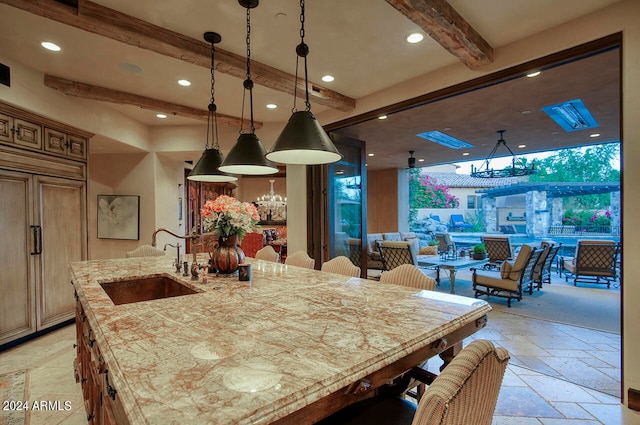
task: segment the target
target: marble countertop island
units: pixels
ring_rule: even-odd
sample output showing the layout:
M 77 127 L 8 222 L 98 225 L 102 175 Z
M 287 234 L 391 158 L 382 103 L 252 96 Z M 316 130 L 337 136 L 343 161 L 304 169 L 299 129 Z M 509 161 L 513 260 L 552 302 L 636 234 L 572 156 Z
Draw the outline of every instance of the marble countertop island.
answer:
M 212 277 L 205 283 L 176 274 L 170 257 L 152 257 L 78 262 L 70 264 L 73 285 L 109 370 L 109 375 L 131 424 L 267 424 L 282 421 L 336 393 L 400 361 L 419 363 L 418 354 L 445 337 L 464 337 L 482 327 L 490 306 L 484 301 L 393 285 L 247 258 L 252 265 L 252 282 L 240 282 L 237 277 Z M 99 283 L 161 275 L 172 277 L 199 292 L 194 294 L 128 304 L 114 305 Z

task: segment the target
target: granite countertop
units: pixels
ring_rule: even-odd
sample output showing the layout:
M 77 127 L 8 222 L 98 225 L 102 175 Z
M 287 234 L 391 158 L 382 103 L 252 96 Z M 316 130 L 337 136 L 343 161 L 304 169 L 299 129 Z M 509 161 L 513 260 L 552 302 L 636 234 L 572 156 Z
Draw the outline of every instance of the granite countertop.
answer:
M 491 307 L 484 301 L 393 285 L 247 258 L 252 265 L 253 282 L 241 282 L 235 277 L 212 277 L 207 284 L 176 274 L 170 257 L 139 258 L 89 261 L 71 263 L 72 280 L 128 416 L 133 424 L 268 424 L 358 380 L 486 314 Z M 197 294 L 119 305 L 114 305 L 99 283 L 158 275 L 169 276 L 196 290 Z

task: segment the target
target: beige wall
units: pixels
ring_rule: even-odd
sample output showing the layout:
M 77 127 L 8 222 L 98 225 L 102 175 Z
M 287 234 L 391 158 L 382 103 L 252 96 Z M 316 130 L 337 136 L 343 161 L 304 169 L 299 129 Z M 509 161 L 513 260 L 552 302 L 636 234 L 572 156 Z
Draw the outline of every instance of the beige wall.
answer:
M 447 87 L 618 32 L 623 31 L 623 126 L 622 157 L 623 253 L 640 251 L 640 240 L 630 234 L 640 227 L 640 189 L 636 183 L 640 180 L 640 167 L 632 167 L 640 158 L 640 98 L 640 27 L 640 0 L 625 0 L 592 14 L 513 43 L 496 49 L 494 63 L 473 71 L 460 64 L 452 65 L 358 100 L 356 108 L 348 114 L 337 111 L 325 111 L 316 115 L 321 123 L 326 124 Z M 12 88 L 0 86 L 0 99 L 48 117 L 97 134 L 99 139 L 106 138 L 139 149 L 154 150 L 147 128 L 101 104 L 63 96 L 43 86 L 43 75 L 5 58 L 0 55 L 0 60 L 12 68 Z M 152 205 L 146 213 L 150 214 L 150 222 L 145 221 L 141 230 L 141 242 L 149 240 L 151 228 L 177 226 L 177 219 L 170 218 L 172 214 L 156 213 L 155 209 L 175 210 L 176 183 L 169 172 L 163 181 L 155 184 L 157 161 L 154 156 L 138 158 L 138 154 L 124 154 L 112 160 L 131 163 L 131 168 L 105 163 L 102 157 L 90 155 L 89 203 L 90 207 L 89 224 L 91 235 L 92 258 L 121 254 L 130 244 L 95 240 L 95 195 L 100 192 L 139 194 Z M 640 339 L 636 324 L 640 322 L 640 285 L 635 284 L 640 278 L 640 267 L 631 262 L 624 262 L 623 267 L 624 341 L 623 345 L 624 396 L 628 387 L 640 389 L 640 364 L 634 360 L 640 355 Z M 288 166 L 287 171 L 287 186 L 290 250 L 306 249 L 306 175 L 304 166 Z M 370 231 L 395 230 L 398 218 L 383 218 L 380 207 L 384 201 L 380 198 L 370 201 Z M 265 146 L 270 146 L 282 124 L 267 125 L 258 132 Z M 375 174 L 369 181 L 369 188 L 378 190 L 377 184 L 387 187 Z M 182 163 L 161 165 L 182 169 Z M 122 175 L 104 176 L 110 169 Z M 180 143 L 179 130 L 174 143 Z M 165 202 L 164 192 L 169 205 L 158 205 Z

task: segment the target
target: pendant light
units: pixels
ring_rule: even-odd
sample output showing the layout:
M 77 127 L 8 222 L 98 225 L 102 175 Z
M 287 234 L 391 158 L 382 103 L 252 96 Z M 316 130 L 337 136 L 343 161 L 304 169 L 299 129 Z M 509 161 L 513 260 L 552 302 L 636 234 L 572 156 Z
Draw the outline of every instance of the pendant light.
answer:
M 194 181 L 211 182 L 232 182 L 238 179 L 236 176 L 220 171 L 219 168 L 223 161 L 223 156 L 219 148 L 217 129 L 218 131 L 216 109 L 214 96 L 215 92 L 215 79 L 214 75 L 215 61 L 215 50 L 214 46 L 221 41 L 221 36 L 214 32 L 205 32 L 204 37 L 205 41 L 211 43 L 211 98 L 208 106 L 207 125 L 206 144 L 205 149 L 201 157 L 187 178 Z M 210 134 L 212 141 L 212 148 L 209 148 L 209 144 Z
M 301 42 L 296 48 L 296 55 L 304 59 L 305 89 L 306 96 L 305 103 L 307 108 L 303 111 L 297 111 L 296 106 L 298 71 L 298 59 L 296 63 L 296 82 L 294 90 L 294 103 L 293 112 L 287 124 L 266 157 L 270 160 L 287 164 L 302 164 L 311 165 L 332 163 L 340 160 L 342 156 L 320 124 L 310 110 L 307 59 L 309 48 L 304 42 L 305 1 L 300 1 L 301 14 L 300 18 L 301 24 Z
M 276 165 L 265 157 L 266 151 L 262 144 L 255 133 L 253 110 L 253 96 L 252 98 L 253 82 L 251 79 L 250 62 L 250 10 L 258 6 L 259 0 L 237 0 L 241 5 L 247 9 L 247 33 L 246 37 L 247 53 L 247 70 L 246 79 L 243 83 L 244 89 L 249 91 L 250 118 L 250 129 L 248 133 L 243 133 L 243 128 L 240 129 L 240 135 L 236 143 L 227 156 L 220 167 L 220 171 L 232 173 L 250 175 L 258 175 L 273 174 L 279 171 Z M 242 112 L 243 123 L 244 121 L 244 95 L 243 93 Z

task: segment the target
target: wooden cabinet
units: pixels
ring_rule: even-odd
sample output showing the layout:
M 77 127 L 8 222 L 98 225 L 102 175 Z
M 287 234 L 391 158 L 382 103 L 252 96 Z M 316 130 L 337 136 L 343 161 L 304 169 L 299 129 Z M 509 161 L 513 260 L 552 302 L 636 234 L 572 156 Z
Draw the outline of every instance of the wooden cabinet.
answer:
M 69 126 L 28 112 L 12 106 L 0 103 L 0 144 L 26 149 L 73 160 L 87 162 L 88 140 L 92 135 Z
M 0 114 L 0 141 L 22 147 L 30 148 L 38 150 L 42 148 L 42 126 L 31 122 L 4 114 Z
M 50 128 L 45 128 L 44 135 L 44 150 L 48 152 L 56 154 L 73 159 L 86 160 L 86 154 L 87 140 L 81 137 L 72 135 Z
M 113 376 L 109 374 L 109 366 L 105 361 L 95 334 L 88 321 L 81 303 L 77 300 L 76 309 L 76 357 L 74 364 L 76 379 L 81 385 L 88 423 L 94 425 L 125 425 L 129 423 L 121 403 Z
M 81 181 L 10 171 L 0 169 L 0 191 L 3 195 L 3 201 L 0 205 L 0 247 L 3 254 L 0 258 L 0 267 L 3 272 L 0 282 L 1 292 L 7 295 L 0 297 L 0 345 L 60 323 L 73 318 L 74 308 L 68 265 L 69 261 L 80 261 L 87 258 L 86 205 L 85 181 Z
M 48 328 L 73 318 L 74 310 L 73 292 L 70 283 L 69 262 L 85 260 L 88 252 L 86 190 L 86 164 L 82 161 L 72 160 L 50 155 L 38 149 L 36 141 L 42 145 L 41 128 L 53 129 L 57 126 L 46 119 L 39 125 L 36 116 L 0 103 L 0 192 L 2 199 L 0 203 L 0 271 L 0 346 L 10 342 Z M 67 131 L 66 126 L 59 124 L 66 131 L 60 133 L 67 142 L 70 134 L 85 136 L 82 132 Z

